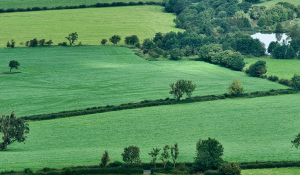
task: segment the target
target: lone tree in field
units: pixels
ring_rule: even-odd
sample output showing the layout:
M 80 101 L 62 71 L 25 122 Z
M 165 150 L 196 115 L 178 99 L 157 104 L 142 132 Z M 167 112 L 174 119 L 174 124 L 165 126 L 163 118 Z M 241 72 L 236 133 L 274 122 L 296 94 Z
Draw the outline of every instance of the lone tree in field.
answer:
M 133 36 L 129 36 L 125 38 L 124 42 L 129 45 L 133 45 L 139 42 L 139 37 L 138 39 L 137 35 L 131 35 Z
M 201 140 L 200 138 L 196 145 L 197 155 L 197 156 L 193 165 L 195 171 L 199 172 L 201 171 L 205 171 L 211 169 L 216 169 L 223 163 L 223 159 L 221 157 L 223 154 L 223 147 L 220 142 L 214 139 L 209 138 L 206 140 Z
M 108 152 L 109 151 L 105 151 L 103 155 L 102 156 L 100 166 L 105 167 L 106 167 L 108 163 L 110 160 Z
M 78 35 L 76 31 L 75 33 L 68 34 L 70 35 L 66 37 L 65 37 L 69 42 L 71 46 L 78 38 Z
M 257 61 L 257 62 L 251 65 L 250 65 L 249 69 L 246 70 L 246 73 L 249 73 L 251 76 L 256 77 L 260 77 L 261 75 L 266 73 L 267 71 L 266 66 L 266 62 L 264 61 Z
M 161 153 L 160 160 L 161 160 L 164 167 L 165 168 L 168 161 L 168 159 L 170 156 L 168 150 L 170 149 L 169 145 L 165 145 L 165 147 L 163 149 L 163 153 Z
M 293 89 L 299 91 L 300 89 L 300 75 L 296 74 L 292 77 L 292 79 L 291 80 Z
M 123 161 L 128 164 L 139 163 L 141 162 L 139 154 L 140 152 L 139 147 L 135 146 L 128 146 L 130 147 L 125 147 L 124 149 L 124 153 L 121 154 L 123 158 Z
M 171 154 L 174 166 L 175 169 L 176 161 L 176 160 L 179 154 L 178 143 L 175 143 L 174 146 L 172 144 L 171 149 Z
M 19 142 L 24 142 L 26 138 L 25 133 L 29 133 L 29 127 L 28 123 L 26 123 L 20 118 L 16 118 L 16 117 L 13 111 L 11 114 L 6 116 L 4 115 L 1 116 L 0 121 L 0 133 L 4 134 L 3 135 L 2 139 L 3 141 L 0 146 L 0 149 L 3 150 L 7 150 L 7 146 L 10 144 L 11 144 L 16 141 Z
M 180 99 L 184 94 L 185 92 L 188 97 L 191 97 L 192 93 L 196 87 L 196 84 L 192 84 L 192 81 L 188 80 L 179 80 L 175 83 L 170 84 L 171 89 L 172 89 L 169 93 L 174 95 L 174 97 L 176 100 L 180 100 Z
M 228 93 L 229 95 L 238 96 L 244 92 L 244 89 L 241 82 L 237 79 L 235 79 L 230 85 L 228 88 Z
M 107 39 L 102 39 L 101 42 L 102 45 L 105 45 L 107 41 Z
M 109 40 L 111 43 L 116 44 L 121 40 L 121 37 L 118 35 L 113 35 Z
M 156 163 L 157 157 L 159 153 L 160 149 L 156 148 L 154 149 L 153 147 L 153 151 L 152 151 L 149 153 L 148 153 L 152 158 L 151 163 L 153 163 L 155 168 L 156 168 Z
M 20 65 L 21 64 L 17 61 L 13 60 L 9 62 L 10 71 L 11 73 L 12 68 L 18 69 L 18 68 Z
M 297 148 L 297 150 L 300 144 L 300 133 L 297 134 L 299 135 L 296 135 L 294 140 L 291 141 L 292 145 L 296 147 L 294 148 Z

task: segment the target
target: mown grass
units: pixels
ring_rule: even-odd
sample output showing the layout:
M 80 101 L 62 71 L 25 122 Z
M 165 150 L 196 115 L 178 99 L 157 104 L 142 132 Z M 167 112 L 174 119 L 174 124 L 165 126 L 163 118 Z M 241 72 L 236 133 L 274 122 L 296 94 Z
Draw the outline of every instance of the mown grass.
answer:
M 27 0 L 23 1 L 15 0 L 1 0 L 1 4 L 0 8 L 6 9 L 9 8 L 18 8 L 37 7 L 49 7 L 66 6 L 83 5 L 81 4 L 88 5 L 92 5 L 98 3 L 103 3 L 122 2 L 136 2 L 140 1 L 145 2 L 148 0 L 116 0 L 118 1 L 112 0 Z M 155 2 L 161 2 L 161 0 L 152 0 Z
M 195 155 L 195 145 L 199 138 L 206 139 L 210 137 L 219 140 L 224 147 L 224 160 L 229 161 L 241 162 L 248 161 L 268 161 L 291 160 L 299 160 L 300 152 L 291 145 L 291 141 L 299 131 L 299 110 L 300 94 L 286 95 L 254 98 L 250 99 L 232 99 L 167 106 L 152 107 L 112 112 L 68 118 L 33 122 L 29 122 L 30 130 L 25 145 L 16 143 L 10 146 L 8 151 L 1 153 L 0 170 L 21 169 L 28 168 L 37 169 L 45 167 L 53 167 L 60 168 L 65 166 L 88 165 L 97 165 L 104 150 L 108 150 L 112 161 L 122 161 L 121 154 L 125 146 L 135 145 L 140 147 L 142 162 L 150 162 L 151 157 L 147 154 L 154 147 L 162 148 L 164 145 L 178 142 L 180 153 L 177 162 L 192 162 Z
M 34 38 L 50 40 L 51 38 L 55 45 L 60 42 L 69 42 L 65 37 L 74 32 L 78 32 L 78 38 L 77 45 L 80 41 L 84 44 L 93 44 L 100 45 L 100 41 L 104 38 L 108 39 L 115 34 L 121 36 L 121 43 L 123 43 L 126 36 L 137 35 L 142 42 L 144 38 L 154 37 L 157 32 L 165 33 L 171 31 L 179 31 L 182 29 L 176 29 L 173 20 L 175 16 L 174 14 L 162 12 L 162 6 L 128 6 L 124 7 L 93 8 L 83 9 L 55 10 L 48 11 L 28 12 L 20 12 L 0 14 L 1 18 L 0 41 L 0 46 L 5 47 L 7 42 L 14 38 L 18 47 L 20 42 L 26 43 L 25 42 Z
M 292 168 L 280 168 L 264 169 L 256 169 L 242 170 L 241 174 L 246 175 L 296 175 L 300 174 L 300 168 L 298 167 L 294 167 Z
M 179 79 L 184 79 L 191 80 L 198 86 L 192 95 L 216 95 L 226 93 L 229 85 L 234 79 L 238 79 L 242 82 L 246 92 L 251 92 L 261 90 L 280 89 L 288 87 L 267 80 L 250 77 L 242 72 L 234 71 L 204 62 L 190 61 L 147 61 L 135 55 L 132 50 L 122 47 L 100 46 L 76 46 L 72 47 L 55 47 L 33 48 L 10 48 L 0 49 L 0 72 L 5 72 L 9 70 L 8 64 L 10 60 L 17 60 L 21 65 L 18 70 L 23 73 L 15 74 L 4 74 L 0 75 L 0 83 L 1 87 L 0 96 L 0 108 L 2 113 L 14 110 L 18 116 L 55 112 L 66 110 L 79 109 L 96 106 L 118 104 L 145 100 L 171 98 L 169 84 L 175 82 Z
M 297 6 L 298 5 L 300 5 L 300 1 L 290 0 L 261 0 L 261 2 L 259 3 L 253 4 L 253 6 L 264 6 L 268 7 L 275 6 L 277 3 L 282 2 L 288 2 Z
M 246 64 L 245 68 L 247 68 L 252 64 L 253 64 L 257 61 L 261 60 L 266 61 L 267 71 L 266 75 L 271 76 L 269 75 L 277 76 L 281 79 L 282 78 L 286 79 L 290 79 L 292 78 L 294 74 L 300 74 L 300 70 L 299 68 L 300 64 L 300 60 L 296 59 L 288 60 L 280 59 L 262 58 L 248 58 L 245 60 Z

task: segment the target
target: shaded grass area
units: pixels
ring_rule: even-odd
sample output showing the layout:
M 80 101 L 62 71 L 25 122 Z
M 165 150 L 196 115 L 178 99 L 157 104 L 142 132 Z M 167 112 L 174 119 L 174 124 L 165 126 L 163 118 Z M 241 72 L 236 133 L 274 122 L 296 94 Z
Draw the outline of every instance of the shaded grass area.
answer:
M 181 31 L 181 29 L 176 29 L 173 20 L 175 16 L 174 14 L 162 12 L 162 6 L 128 6 L 124 7 L 118 7 L 96 8 L 80 9 L 58 10 L 27 12 L 20 12 L 0 14 L 1 21 L 0 38 L 0 46 L 5 47 L 6 43 L 14 39 L 18 47 L 20 42 L 24 43 L 35 38 L 40 39 L 52 40 L 56 46 L 59 42 L 69 42 L 65 37 L 74 32 L 78 32 L 78 41 L 74 44 L 78 44 L 81 40 L 82 44 L 93 44 L 100 45 L 100 41 L 104 38 L 108 39 L 114 35 L 121 35 L 121 43 L 123 43 L 126 36 L 137 35 L 142 42 L 144 38 L 154 37 L 157 32 L 165 33 L 171 31 Z
M 78 46 L 74 47 L 61 47 L 27 48 L 0 49 L 0 70 L 4 71 L 9 69 L 8 64 L 10 60 L 17 60 L 21 65 L 18 69 L 23 73 L 1 75 L 0 108 L 2 112 L 10 113 L 13 109 L 17 116 L 21 116 L 37 114 L 57 112 L 66 110 L 83 109 L 88 107 L 110 105 L 118 105 L 122 103 L 136 102 L 146 100 L 163 99 L 167 97 L 173 98 L 169 93 L 170 89 L 169 84 L 175 82 L 179 79 L 185 79 L 192 80 L 197 86 L 193 94 L 198 96 L 215 94 L 217 95 L 226 93 L 229 85 L 234 79 L 239 79 L 243 84 L 245 92 L 263 91 L 273 89 L 283 89 L 288 87 L 267 80 L 251 77 L 242 72 L 234 71 L 204 62 L 188 61 L 146 61 L 134 54 L 132 50 L 120 47 L 100 46 Z
M 116 0 L 118 1 L 112 0 L 26 0 L 22 1 L 18 0 L 1 0 L 1 4 L 0 8 L 5 8 L 3 9 L 12 8 L 18 8 L 37 7 L 50 7 L 65 6 L 84 5 L 90 5 L 98 3 L 103 3 L 122 2 L 136 2 L 140 1 L 145 2 L 148 0 Z M 152 0 L 155 2 L 161 2 L 161 0 Z
M 300 168 L 298 167 L 295 167 L 291 168 L 280 168 L 264 169 L 256 169 L 246 170 L 242 170 L 241 174 L 246 175 L 296 175 L 300 174 Z
M 192 162 L 196 152 L 195 145 L 199 138 L 206 139 L 211 136 L 221 142 L 224 147 L 224 160 L 240 162 L 251 161 L 299 160 L 300 152 L 291 145 L 291 141 L 299 131 L 299 100 L 300 94 L 263 97 L 249 99 L 233 99 L 167 106 L 162 106 L 120 111 L 52 120 L 32 122 L 29 123 L 31 130 L 25 145 L 15 143 L 9 147 L 8 151 L 1 153 L 2 157 L 0 161 L 1 166 L 0 170 L 9 169 L 21 170 L 29 167 L 35 170 L 45 167 L 54 167 L 59 168 L 67 166 L 86 165 L 97 165 L 100 161 L 100 155 L 107 149 L 113 161 L 121 161 L 121 154 L 126 146 L 135 145 L 140 147 L 142 162 L 150 162 L 151 157 L 147 154 L 155 147 L 161 148 L 166 144 L 173 144 L 178 141 L 180 154 L 177 162 Z
M 300 70 L 299 68 L 300 64 L 300 60 L 296 59 L 287 60 L 281 59 L 263 58 L 246 58 L 245 60 L 246 64 L 245 68 L 247 68 L 252 64 L 260 60 L 266 61 L 267 71 L 266 75 L 271 76 L 269 75 L 277 76 L 281 79 L 282 78 L 287 79 L 291 79 L 295 73 L 298 74 L 300 74 Z

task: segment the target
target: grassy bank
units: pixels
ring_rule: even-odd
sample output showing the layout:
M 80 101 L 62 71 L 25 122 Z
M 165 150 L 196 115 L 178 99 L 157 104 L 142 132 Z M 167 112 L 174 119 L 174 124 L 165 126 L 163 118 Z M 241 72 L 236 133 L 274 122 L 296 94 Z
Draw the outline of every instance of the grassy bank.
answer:
M 298 175 L 300 171 L 300 168 L 298 167 L 294 167 L 296 168 L 280 168 L 264 169 L 256 169 L 246 170 L 242 170 L 242 172 L 240 172 L 244 175 Z
M 3 113 L 15 110 L 17 116 L 56 112 L 65 110 L 80 109 L 96 106 L 109 105 L 163 98 L 172 97 L 169 93 L 170 89 L 169 84 L 175 82 L 179 79 L 185 79 L 192 80 L 197 86 L 194 95 L 201 95 L 222 94 L 226 93 L 229 85 L 236 78 L 242 82 L 246 92 L 251 92 L 261 90 L 282 89 L 287 87 L 267 80 L 251 77 L 242 72 L 234 71 L 221 67 L 203 62 L 189 61 L 146 61 L 134 54 L 132 50 L 120 47 L 98 46 L 83 46 L 81 47 L 21 48 L 7 49 L 0 49 L 1 62 L 0 67 L 1 72 L 5 72 L 9 70 L 8 64 L 10 60 L 18 60 L 22 66 L 17 70 L 23 73 L 15 74 L 4 74 L 0 75 L 2 89 L 0 93 L 0 108 Z
M 25 42 L 34 38 L 50 40 L 51 38 L 55 45 L 60 42 L 68 41 L 64 38 L 73 32 L 78 32 L 78 39 L 77 44 L 80 40 L 84 44 L 95 44 L 100 45 L 100 41 L 104 38 L 108 39 L 115 34 L 121 36 L 121 43 L 123 43 L 126 36 L 136 35 L 142 40 L 149 37 L 154 37 L 155 33 L 160 32 L 165 33 L 171 31 L 180 31 L 180 29 L 176 29 L 173 21 L 175 15 L 168 13 L 162 13 L 162 6 L 127 6 L 125 7 L 91 8 L 85 9 L 54 10 L 48 11 L 24 12 L 6 13 L 1 15 L 1 26 L 0 33 L 2 34 L 0 38 L 0 46 L 5 47 L 6 43 L 12 39 L 16 40 L 16 47 L 21 42 L 25 43 Z
M 300 151 L 292 147 L 290 142 L 299 131 L 298 124 L 300 120 L 298 116 L 300 94 L 294 95 L 286 95 L 248 99 L 234 99 L 166 106 L 153 107 L 112 112 L 53 120 L 33 122 L 29 123 L 31 130 L 25 145 L 16 143 L 10 146 L 8 151 L 1 153 L 3 155 L 0 161 L 1 166 L 0 170 L 7 169 L 19 169 L 30 168 L 37 169 L 45 167 L 60 167 L 76 165 L 97 165 L 100 161 L 100 156 L 105 150 L 109 151 L 112 161 L 121 160 L 121 154 L 125 146 L 134 145 L 139 146 L 141 151 L 141 158 L 143 162 L 149 162 L 151 158 L 148 154 L 154 146 L 162 148 L 165 144 L 173 144 L 178 141 L 180 153 L 177 162 L 192 161 L 195 154 L 195 144 L 199 138 L 205 139 L 209 137 L 216 138 L 224 145 L 224 160 L 229 161 L 243 162 L 248 161 L 257 161 L 299 160 Z

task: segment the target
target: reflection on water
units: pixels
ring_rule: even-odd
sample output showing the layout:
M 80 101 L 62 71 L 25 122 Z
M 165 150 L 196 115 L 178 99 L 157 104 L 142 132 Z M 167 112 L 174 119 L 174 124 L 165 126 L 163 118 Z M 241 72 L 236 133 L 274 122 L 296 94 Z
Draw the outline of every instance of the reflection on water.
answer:
M 282 43 L 284 41 L 290 41 L 290 40 L 286 34 L 282 33 L 278 33 L 274 34 L 276 33 L 268 34 L 257 33 L 250 36 L 255 39 L 259 39 L 261 42 L 265 44 L 266 49 L 268 48 L 269 44 L 273 41 L 279 41 L 277 42 Z

